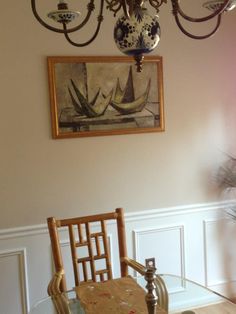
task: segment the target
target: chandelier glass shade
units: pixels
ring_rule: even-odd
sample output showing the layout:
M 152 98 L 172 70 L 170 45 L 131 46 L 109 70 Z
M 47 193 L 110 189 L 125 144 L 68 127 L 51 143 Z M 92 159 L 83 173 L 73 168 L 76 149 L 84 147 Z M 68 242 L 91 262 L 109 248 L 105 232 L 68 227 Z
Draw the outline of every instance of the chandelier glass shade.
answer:
M 204 7 L 214 12 L 215 11 L 219 9 L 220 9 L 220 7 L 224 2 L 224 0 L 210 0 L 212 1 L 208 1 L 203 4 L 203 8 Z M 236 6 L 236 2 L 235 0 L 231 0 L 227 6 L 226 5 L 225 11 L 229 11 L 233 10 Z
M 172 6 L 172 13 L 179 29 L 187 36 L 194 39 L 204 39 L 213 35 L 219 29 L 222 14 L 235 8 L 236 6 L 236 0 L 212 0 L 204 3 L 202 6 L 208 10 L 204 17 L 191 17 L 184 12 L 180 5 L 180 0 L 92 0 L 88 0 L 87 11 L 83 14 L 77 11 L 70 10 L 65 0 L 59 0 L 56 10 L 49 12 L 47 16 L 62 26 L 60 27 L 55 27 L 45 22 L 38 13 L 36 6 L 36 0 L 31 0 L 31 5 L 33 13 L 38 22 L 48 29 L 55 32 L 63 34 L 69 43 L 77 47 L 83 47 L 88 45 L 95 40 L 100 30 L 101 24 L 103 20 L 104 6 L 108 10 L 112 12 L 115 17 L 120 12 L 121 14 L 116 22 L 114 28 L 114 39 L 117 46 L 120 51 L 127 55 L 133 56 L 136 61 L 137 70 L 141 72 L 142 66 L 143 55 L 152 51 L 157 46 L 160 39 L 160 26 L 158 22 L 158 14 L 161 6 L 169 1 Z M 84 42 L 76 42 L 71 39 L 70 34 L 81 30 L 85 25 L 89 23 L 92 18 L 95 5 L 99 12 L 98 14 L 94 32 L 89 39 Z M 186 30 L 182 22 L 184 20 L 194 23 L 200 23 L 208 21 L 214 19 L 217 21 L 212 30 L 203 35 L 195 35 Z M 68 27 L 69 23 L 77 19 L 81 15 L 81 20 L 76 27 Z M 147 5 L 156 10 L 156 14 L 149 14 L 147 10 Z

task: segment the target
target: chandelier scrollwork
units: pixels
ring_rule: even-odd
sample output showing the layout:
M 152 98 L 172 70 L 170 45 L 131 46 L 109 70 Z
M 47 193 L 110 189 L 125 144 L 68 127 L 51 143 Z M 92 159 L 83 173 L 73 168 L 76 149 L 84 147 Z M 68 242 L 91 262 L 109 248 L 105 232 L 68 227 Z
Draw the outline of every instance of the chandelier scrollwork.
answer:
M 104 7 L 116 16 L 121 12 L 121 15 L 115 25 L 114 30 L 114 39 L 118 48 L 125 54 L 133 56 L 137 63 L 137 70 L 141 72 L 143 55 L 152 51 L 157 45 L 160 39 L 160 28 L 157 15 L 148 13 L 146 6 L 149 4 L 151 8 L 155 9 L 157 14 L 160 10 L 161 5 L 168 3 L 168 0 L 93 0 L 89 0 L 86 11 L 82 14 L 77 11 L 70 10 L 65 0 L 59 0 L 57 9 L 48 13 L 48 17 L 61 24 L 61 28 L 55 27 L 45 22 L 39 15 L 36 6 L 36 0 L 31 0 L 31 5 L 33 14 L 40 24 L 51 31 L 63 34 L 69 43 L 77 47 L 83 47 L 88 45 L 94 41 L 99 33 L 102 21 L 103 21 Z M 203 17 L 191 17 L 184 12 L 180 5 L 180 0 L 170 0 L 172 7 L 172 13 L 179 29 L 187 36 L 194 39 L 204 39 L 213 35 L 218 29 L 221 23 L 221 18 L 223 13 L 231 10 L 236 7 L 236 0 L 213 0 L 205 2 L 202 6 L 206 9 L 211 10 L 211 13 L 207 14 Z M 88 40 L 79 43 L 74 41 L 70 38 L 70 34 L 80 30 L 89 23 L 95 10 L 95 5 L 98 13 L 95 29 L 93 33 Z M 183 20 L 193 23 L 202 23 L 216 18 L 216 24 L 211 31 L 203 35 L 195 35 L 186 30 L 182 23 Z M 77 26 L 69 28 L 68 24 L 79 17 L 80 15 L 84 16 Z
M 120 2 L 122 1 L 116 0 L 105 0 L 107 4 L 106 8 L 110 11 L 114 13 L 114 15 L 115 17 L 125 3 Z

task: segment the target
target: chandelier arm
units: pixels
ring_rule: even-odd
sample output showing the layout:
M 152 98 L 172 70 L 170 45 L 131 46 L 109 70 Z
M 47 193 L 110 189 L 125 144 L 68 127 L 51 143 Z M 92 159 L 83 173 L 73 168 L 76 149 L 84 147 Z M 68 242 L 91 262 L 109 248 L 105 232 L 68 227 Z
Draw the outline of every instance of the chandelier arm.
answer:
M 229 4 L 231 0 L 225 0 L 223 4 L 214 12 L 204 17 L 200 18 L 194 18 L 187 15 L 183 12 L 179 5 L 180 0 L 171 0 L 173 9 L 173 12 L 174 16 L 177 16 L 177 14 L 180 14 L 182 18 L 191 22 L 202 22 L 207 21 L 213 18 L 222 14 Z
M 205 35 L 194 35 L 185 30 L 181 23 L 180 22 L 178 15 L 176 15 L 175 18 L 176 23 L 180 30 L 187 36 L 193 39 L 197 39 L 199 40 L 208 38 L 214 34 L 218 29 L 221 23 L 221 15 L 218 15 L 217 20 L 217 22 L 215 28 L 209 33 Z
M 94 0 L 91 0 L 88 4 L 88 11 L 83 21 L 78 25 L 73 28 L 68 29 L 67 32 L 68 33 L 74 32 L 82 28 L 89 20 L 92 13 L 94 4 Z M 100 6 L 101 4 L 100 9 L 100 13 L 101 11 L 101 7 L 103 7 L 104 0 L 102 0 Z
M 66 27 L 66 26 L 63 22 L 64 35 L 67 41 L 72 45 L 78 47 L 83 47 L 88 45 L 95 40 L 98 34 L 100 29 L 100 24 L 102 23 L 99 23 L 93 36 L 87 41 L 83 43 L 77 43 L 71 40 L 69 37 Z
M 63 29 L 54 27 L 48 24 L 42 20 L 38 13 L 36 9 L 35 0 L 31 0 L 31 5 L 33 13 L 35 17 L 41 25 L 50 30 L 59 33 L 65 33 L 65 30 Z M 92 11 L 93 10 L 89 9 L 88 10 L 87 14 L 82 22 L 78 25 L 77 26 L 66 30 L 67 33 L 71 33 L 80 29 L 87 23 L 90 18 Z M 88 3 L 88 7 L 95 2 L 93 1 L 95 0 L 91 0 L 89 4 Z
M 77 43 L 71 40 L 68 34 L 68 29 L 67 31 L 66 23 L 63 23 L 63 32 L 66 39 L 71 45 L 78 47 L 83 47 L 88 45 L 95 40 L 99 32 L 101 24 L 103 20 L 103 15 L 104 0 L 101 0 L 101 4 L 100 11 L 98 18 L 97 17 L 98 22 L 97 27 L 94 34 L 93 35 L 88 41 L 81 43 Z

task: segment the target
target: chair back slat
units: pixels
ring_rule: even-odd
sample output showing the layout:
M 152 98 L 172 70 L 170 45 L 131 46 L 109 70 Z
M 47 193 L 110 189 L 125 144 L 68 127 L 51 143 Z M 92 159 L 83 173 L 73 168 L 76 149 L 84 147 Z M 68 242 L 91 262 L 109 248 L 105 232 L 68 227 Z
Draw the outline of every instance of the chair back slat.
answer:
M 95 236 L 93 234 L 94 239 L 95 238 L 95 242 L 96 246 L 97 256 L 101 256 L 101 251 L 99 239 L 99 235 L 95 235 Z
M 79 224 L 77 225 L 78 231 L 79 243 L 81 243 L 81 245 L 84 243 L 83 238 L 81 224 Z M 86 243 L 87 245 L 87 242 Z
M 69 232 L 70 244 L 71 250 L 72 262 L 74 271 L 75 285 L 78 286 L 79 284 L 79 273 L 78 269 L 77 260 L 76 246 L 76 242 L 74 237 L 74 233 L 73 226 L 71 225 L 68 226 Z
M 75 245 L 77 247 L 81 247 L 88 246 L 88 242 L 86 241 L 85 241 L 81 243 L 80 242 L 76 242 Z
M 56 270 L 57 271 L 64 269 L 58 230 L 62 227 L 67 227 L 69 235 L 72 262 L 74 273 L 75 286 L 79 286 L 82 282 L 101 281 L 112 279 L 112 271 L 110 254 L 106 224 L 106 220 L 116 220 L 121 270 L 121 275 L 123 276 L 127 275 L 127 265 L 121 260 L 127 256 L 126 249 L 125 230 L 123 209 L 119 208 L 114 212 L 89 216 L 58 220 L 53 217 L 47 219 L 52 247 L 53 257 Z M 62 291 L 66 290 L 65 278 L 63 278 L 61 286 Z M 83 250 L 86 249 L 86 254 L 81 255 L 80 250 Z M 95 223 L 95 233 L 91 225 Z
M 84 279 L 84 281 L 87 282 L 88 280 L 88 274 L 86 261 L 83 261 L 82 264 Z
M 92 240 L 90 232 L 90 227 L 88 222 L 86 222 L 85 225 L 86 229 L 86 233 L 88 244 L 88 252 L 90 261 L 91 273 L 92 279 L 95 283 L 96 282 L 95 265 L 94 261 L 94 257 L 92 245 L 91 238 Z
M 108 240 L 106 226 L 105 221 L 103 221 L 102 220 L 101 225 L 103 236 L 104 251 L 106 256 L 106 267 L 108 270 L 108 279 L 112 279 L 112 275 L 111 262 L 109 249 L 108 244 Z

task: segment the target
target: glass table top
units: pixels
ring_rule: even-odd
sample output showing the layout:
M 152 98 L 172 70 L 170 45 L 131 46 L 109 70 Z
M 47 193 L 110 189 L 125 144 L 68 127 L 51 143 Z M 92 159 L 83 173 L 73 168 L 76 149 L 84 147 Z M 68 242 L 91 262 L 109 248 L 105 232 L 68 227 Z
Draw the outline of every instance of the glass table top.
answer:
M 236 314 L 236 305 L 231 302 L 226 298 L 190 280 L 178 276 L 165 274 L 159 274 L 165 282 L 169 297 L 169 314 L 175 313 L 182 314 L 232 314 Z M 56 313 L 51 297 L 46 297 L 35 304 L 32 308 L 29 314 L 54 314 Z M 65 293 L 65 295 L 69 301 L 69 305 L 71 314 L 85 314 L 85 312 L 81 306 L 79 300 L 77 299 L 75 290 L 72 290 Z M 135 278 L 139 285 L 145 289 L 146 284 L 147 284 L 143 276 Z

